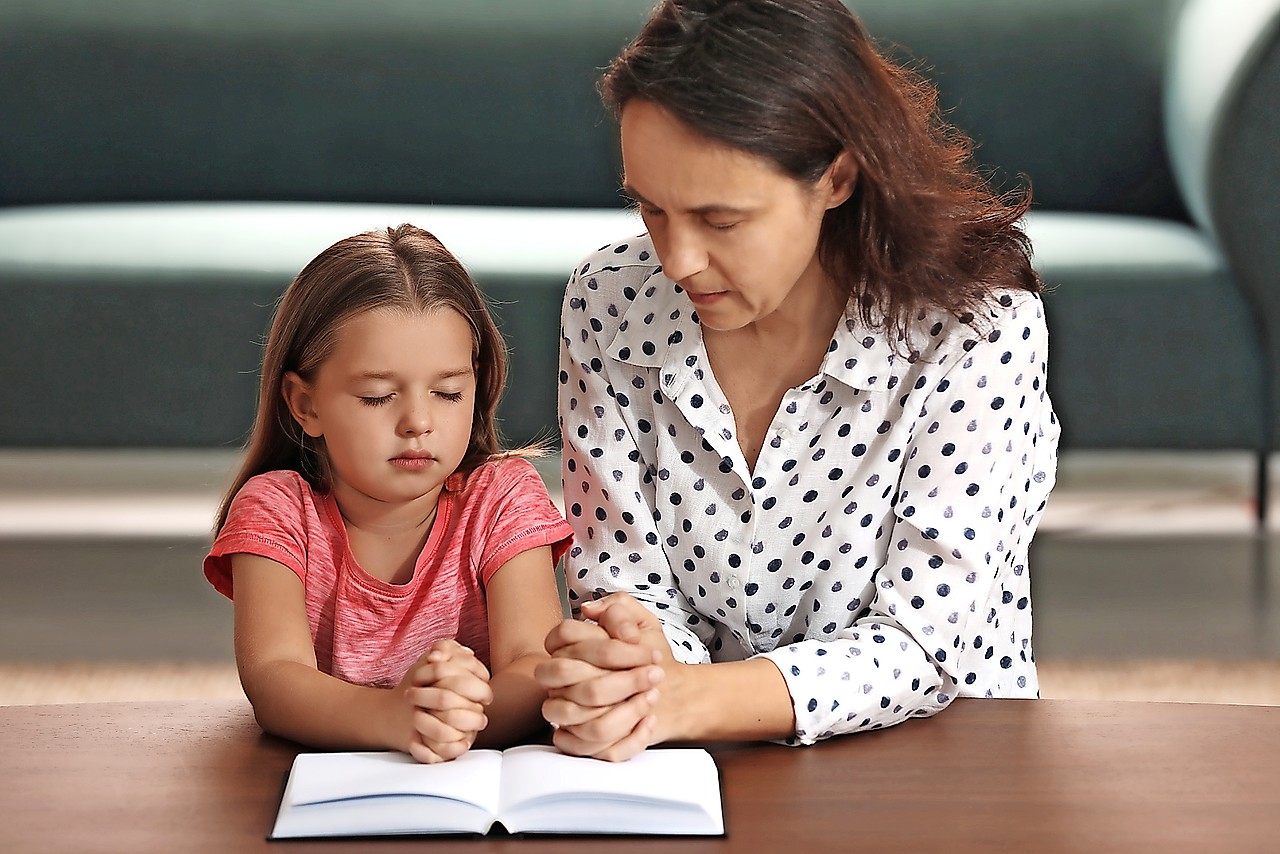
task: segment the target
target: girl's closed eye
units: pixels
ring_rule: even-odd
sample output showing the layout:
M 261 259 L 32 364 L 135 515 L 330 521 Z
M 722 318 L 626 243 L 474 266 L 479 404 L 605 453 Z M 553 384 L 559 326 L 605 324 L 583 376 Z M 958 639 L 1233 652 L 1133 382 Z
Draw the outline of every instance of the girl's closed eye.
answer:
M 382 406 L 392 401 L 394 393 L 387 394 L 378 396 L 366 395 L 360 395 L 359 398 L 364 405 L 371 406 Z
M 435 393 L 441 398 L 449 402 L 454 403 L 462 401 L 464 396 L 463 392 L 448 392 L 440 391 Z

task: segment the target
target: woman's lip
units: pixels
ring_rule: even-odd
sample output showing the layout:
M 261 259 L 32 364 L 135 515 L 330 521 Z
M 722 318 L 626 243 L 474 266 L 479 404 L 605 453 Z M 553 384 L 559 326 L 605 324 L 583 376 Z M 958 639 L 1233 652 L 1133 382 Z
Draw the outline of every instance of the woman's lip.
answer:
M 717 300 L 725 296 L 729 292 L 725 291 L 702 293 L 698 293 L 686 291 L 691 301 L 696 304 L 708 304 Z

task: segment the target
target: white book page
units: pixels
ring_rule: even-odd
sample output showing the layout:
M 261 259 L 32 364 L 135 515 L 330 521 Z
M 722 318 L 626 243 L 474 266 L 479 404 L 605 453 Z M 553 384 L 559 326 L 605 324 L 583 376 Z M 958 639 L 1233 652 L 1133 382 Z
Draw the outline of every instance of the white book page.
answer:
M 723 834 L 723 819 L 718 771 L 711 756 L 705 750 L 685 748 L 647 750 L 629 760 L 618 763 L 565 755 L 551 747 L 538 745 L 508 749 L 504 758 L 500 820 L 512 832 L 562 832 L 652 834 Z
M 331 835 L 444 831 L 484 832 L 497 811 L 502 758 L 498 751 L 470 751 L 452 762 L 424 766 L 403 753 L 387 752 L 299 754 L 290 773 L 273 836 Z

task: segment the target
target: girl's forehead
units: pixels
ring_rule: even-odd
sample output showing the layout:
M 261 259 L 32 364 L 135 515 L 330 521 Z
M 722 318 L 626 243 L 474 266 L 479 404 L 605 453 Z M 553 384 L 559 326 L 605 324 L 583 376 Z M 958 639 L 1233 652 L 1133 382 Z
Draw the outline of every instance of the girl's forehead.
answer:
M 369 310 L 350 317 L 338 330 L 334 349 L 328 361 L 351 363 L 381 363 L 389 369 L 396 365 L 450 366 L 455 363 L 470 365 L 475 347 L 471 326 L 461 313 L 447 306 L 425 310 L 393 308 Z

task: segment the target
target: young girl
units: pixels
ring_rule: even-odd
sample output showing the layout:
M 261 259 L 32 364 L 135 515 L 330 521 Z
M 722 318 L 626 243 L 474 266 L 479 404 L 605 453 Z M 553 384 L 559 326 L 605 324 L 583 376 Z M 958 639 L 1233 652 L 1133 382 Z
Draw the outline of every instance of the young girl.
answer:
M 459 262 L 427 231 L 406 225 L 343 239 L 311 262 L 287 289 L 277 310 L 265 349 L 257 417 L 244 464 L 221 506 L 204 575 L 234 603 L 236 660 L 244 689 L 264 730 L 325 749 L 396 749 L 427 763 L 454 759 L 472 746 L 509 744 L 544 724 L 538 711 L 545 695 L 533 677 L 547 633 L 562 618 L 552 567 L 569 545 L 571 533 L 530 462 L 500 451 L 494 418 L 506 371 L 504 344 L 476 286 Z

